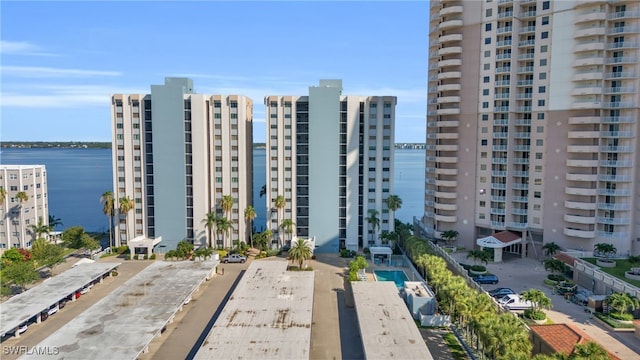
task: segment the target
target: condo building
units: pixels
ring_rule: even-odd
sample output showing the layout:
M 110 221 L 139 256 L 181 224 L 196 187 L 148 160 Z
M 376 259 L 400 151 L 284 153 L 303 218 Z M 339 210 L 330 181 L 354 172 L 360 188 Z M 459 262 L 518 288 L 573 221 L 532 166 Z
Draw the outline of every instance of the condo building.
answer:
M 268 215 L 267 226 L 275 235 L 275 239 L 283 243 L 295 235 L 304 238 L 315 238 L 316 252 L 336 252 L 343 249 L 357 250 L 359 246 L 368 246 L 380 244 L 380 231 L 393 231 L 394 219 L 385 202 L 393 190 L 394 125 L 396 96 L 342 96 L 342 80 L 320 80 L 319 85 L 309 87 L 308 96 L 265 96 L 267 126 L 266 189 Z M 294 223 L 293 233 L 287 233 L 287 229 L 281 225 L 287 219 Z M 378 222 L 366 220 L 371 216 L 369 210 L 374 210 Z M 286 200 L 276 206 L 277 197 Z
M 49 220 L 48 207 L 46 170 L 44 165 L 0 165 L 0 253 L 12 248 L 30 248 L 37 235 L 32 227 L 37 226 L 40 219 L 42 224 L 47 225 Z
M 531 256 L 538 254 L 543 243 L 554 242 L 564 248 L 591 251 L 597 243 L 613 243 L 619 255 L 640 254 L 640 17 L 640 2 L 629 0 L 593 0 L 565 1 L 521 0 L 461 1 L 432 0 L 430 4 L 425 215 L 418 222 L 424 235 L 438 238 L 446 230 L 457 230 L 464 245 L 476 245 L 476 239 L 507 230 L 522 239 L 505 250 Z
M 175 249 L 178 242 L 186 239 L 198 246 L 231 247 L 235 241 L 247 241 L 250 229 L 246 229 L 243 213 L 245 208 L 252 204 L 252 100 L 244 96 L 199 94 L 194 91 L 192 80 L 187 78 L 166 78 L 164 85 L 151 85 L 151 94 L 114 94 L 111 99 L 112 130 L 113 188 L 116 207 L 121 209 L 117 215 L 117 245 L 138 246 L 149 249 L 161 243 L 165 250 Z M 216 232 L 216 226 L 208 227 L 205 220 L 209 213 L 225 218 L 232 223 L 224 233 Z M 234 200 L 231 210 L 223 211 L 222 198 L 230 195 Z M 120 208 L 119 204 L 124 197 L 130 199 L 130 210 Z

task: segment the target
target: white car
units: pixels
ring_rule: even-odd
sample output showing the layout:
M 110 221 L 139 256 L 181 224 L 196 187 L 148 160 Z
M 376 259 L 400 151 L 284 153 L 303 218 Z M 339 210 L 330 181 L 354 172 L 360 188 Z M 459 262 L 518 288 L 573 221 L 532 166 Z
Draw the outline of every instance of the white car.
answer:
M 190 295 L 189 297 L 186 298 L 184 302 L 184 306 L 185 305 L 189 304 L 192 299 Z
M 27 331 L 28 327 L 29 326 L 25 323 L 24 323 L 20 325 L 19 326 L 16 330 L 15 334 L 18 335 L 23 333 Z
M 84 295 L 85 294 L 89 292 L 90 288 L 91 287 L 85 287 L 80 290 L 80 294 Z
M 48 315 L 50 316 L 58 312 L 59 311 L 59 307 L 58 304 L 55 304 L 50 307 L 48 311 Z
M 498 300 L 498 303 L 508 310 L 524 310 L 532 308 L 535 305 L 531 301 L 527 300 L 523 300 L 519 295 L 515 294 L 509 294 Z

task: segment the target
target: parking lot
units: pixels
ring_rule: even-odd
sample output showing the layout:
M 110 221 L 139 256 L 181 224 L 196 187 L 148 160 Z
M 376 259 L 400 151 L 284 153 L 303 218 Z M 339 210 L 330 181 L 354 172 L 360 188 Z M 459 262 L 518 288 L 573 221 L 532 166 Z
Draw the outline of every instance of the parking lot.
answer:
M 610 332 L 594 321 L 590 312 L 585 311 L 585 307 L 568 301 L 562 296 L 554 293 L 552 289 L 542 283 L 549 273 L 544 268 L 543 262 L 528 258 L 524 258 L 514 255 L 505 254 L 502 263 L 490 263 L 486 266 L 489 272 L 498 276 L 500 282 L 495 285 L 482 285 L 486 291 L 499 287 L 508 287 L 518 293 L 534 288 L 542 290 L 552 301 L 552 310 L 546 311 L 549 319 L 555 323 L 570 323 L 578 327 L 598 342 L 608 350 L 623 359 L 640 359 L 640 342 L 635 338 L 633 333 L 616 333 Z M 471 263 L 471 259 L 466 259 L 467 253 L 463 251 L 451 254 L 454 259 L 461 263 Z

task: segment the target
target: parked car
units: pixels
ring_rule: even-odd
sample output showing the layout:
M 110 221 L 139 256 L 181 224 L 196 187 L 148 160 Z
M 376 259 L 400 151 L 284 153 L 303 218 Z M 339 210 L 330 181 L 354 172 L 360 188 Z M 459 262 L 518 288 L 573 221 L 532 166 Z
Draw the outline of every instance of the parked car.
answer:
M 493 274 L 481 274 L 483 275 L 478 275 L 471 278 L 476 282 L 480 284 L 496 284 L 500 281 L 499 280 L 497 276 Z
M 189 296 L 185 299 L 184 304 L 185 305 L 189 304 L 192 299 L 192 298 L 193 297 Z
M 505 295 L 514 294 L 516 293 L 512 290 L 513 289 L 502 287 L 488 291 L 489 295 L 497 299 L 503 298 Z
M 587 305 L 589 300 L 589 296 L 593 295 L 593 292 L 590 291 L 585 289 L 583 289 L 578 291 L 573 295 L 576 303 L 583 305 Z
M 59 305 L 57 304 L 53 305 L 48 309 L 48 314 L 49 316 L 53 315 L 59 311 Z
M 40 319 L 41 321 L 45 321 L 48 317 L 49 316 L 48 311 L 44 311 L 40 313 Z
M 16 330 L 15 333 L 17 335 L 21 334 L 27 331 L 28 327 L 27 323 L 22 323 L 24 324 L 20 324 Z
M 239 254 L 231 254 L 224 257 L 223 256 L 222 262 L 225 263 L 244 263 L 247 259 L 246 257 Z
M 81 289 L 79 293 L 83 295 L 89 292 L 90 288 L 89 287 L 85 287 Z
M 61 309 L 65 307 L 68 300 L 67 299 L 69 298 L 66 298 L 62 300 L 59 303 L 59 309 Z
M 508 310 L 523 310 L 528 309 L 533 307 L 535 305 L 531 301 L 527 300 L 523 300 L 519 295 L 515 294 L 509 294 L 498 300 L 498 303 Z

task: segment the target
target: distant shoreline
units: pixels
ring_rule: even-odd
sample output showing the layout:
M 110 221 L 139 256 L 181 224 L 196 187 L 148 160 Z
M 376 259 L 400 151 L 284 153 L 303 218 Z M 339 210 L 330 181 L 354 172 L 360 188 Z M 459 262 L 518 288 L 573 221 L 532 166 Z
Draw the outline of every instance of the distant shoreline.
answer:
M 0 148 L 40 148 L 55 149 L 53 148 L 68 149 L 72 148 L 79 149 L 111 149 L 111 142 L 76 142 L 72 141 L 64 142 L 25 141 L 16 141 L 14 142 L 0 142 Z M 395 149 L 425 149 L 425 144 L 423 143 L 395 143 Z M 266 149 L 266 143 L 254 143 L 253 146 L 256 149 Z

